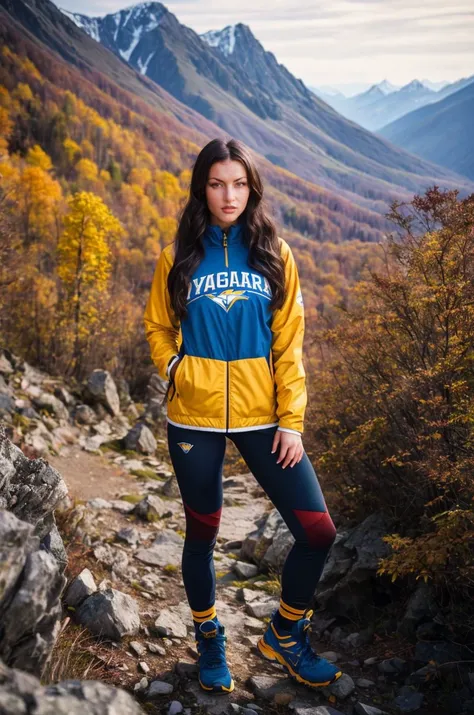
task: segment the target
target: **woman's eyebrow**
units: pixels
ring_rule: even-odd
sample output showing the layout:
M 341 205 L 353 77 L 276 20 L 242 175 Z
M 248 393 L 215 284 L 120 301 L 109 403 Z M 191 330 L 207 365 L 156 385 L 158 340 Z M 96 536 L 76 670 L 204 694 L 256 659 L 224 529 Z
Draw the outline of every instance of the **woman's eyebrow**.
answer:
M 215 177 L 211 177 L 208 179 L 209 181 L 213 180 L 223 182 L 222 180 Z M 238 179 L 233 180 L 235 181 L 239 181 L 243 179 L 246 180 L 246 177 L 241 177 Z

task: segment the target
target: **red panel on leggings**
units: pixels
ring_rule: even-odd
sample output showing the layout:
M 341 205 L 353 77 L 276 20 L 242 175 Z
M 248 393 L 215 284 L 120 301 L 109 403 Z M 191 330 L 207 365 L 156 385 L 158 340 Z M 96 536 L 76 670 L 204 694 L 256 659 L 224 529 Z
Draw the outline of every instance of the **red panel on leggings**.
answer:
M 201 514 L 191 509 L 188 505 L 184 503 L 187 521 L 187 536 L 193 539 L 205 540 L 211 542 L 217 534 L 219 527 L 222 507 L 213 513 Z
M 310 547 L 326 547 L 333 542 L 337 532 L 333 522 L 328 512 L 323 512 L 293 509 L 306 534 Z

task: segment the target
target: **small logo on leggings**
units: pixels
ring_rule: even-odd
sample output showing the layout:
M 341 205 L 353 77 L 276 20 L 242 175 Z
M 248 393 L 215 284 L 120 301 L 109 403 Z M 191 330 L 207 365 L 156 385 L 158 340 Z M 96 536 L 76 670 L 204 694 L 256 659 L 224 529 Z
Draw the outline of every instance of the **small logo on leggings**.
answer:
M 191 444 L 187 442 L 181 442 L 177 443 L 185 453 L 188 453 L 190 450 L 194 445 Z

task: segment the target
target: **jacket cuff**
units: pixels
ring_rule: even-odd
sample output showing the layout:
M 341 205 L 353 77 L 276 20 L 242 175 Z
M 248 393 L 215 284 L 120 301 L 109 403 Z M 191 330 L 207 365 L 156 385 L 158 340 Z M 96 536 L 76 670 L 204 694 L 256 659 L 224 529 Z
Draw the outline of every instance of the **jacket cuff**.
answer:
M 168 363 L 168 365 L 166 369 L 166 374 L 169 379 L 170 376 L 170 372 L 172 367 L 176 361 L 180 359 L 180 355 L 176 354 L 175 355 L 171 357 Z
M 277 430 L 283 431 L 299 435 L 301 436 L 302 434 L 301 432 L 288 428 L 282 427 L 278 427 Z

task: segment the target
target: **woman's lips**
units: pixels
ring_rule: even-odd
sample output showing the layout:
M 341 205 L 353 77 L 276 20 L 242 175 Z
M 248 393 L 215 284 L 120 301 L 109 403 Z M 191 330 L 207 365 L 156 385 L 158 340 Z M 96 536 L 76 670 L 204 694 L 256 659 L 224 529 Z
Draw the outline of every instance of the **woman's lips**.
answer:
M 223 210 L 224 212 L 228 213 L 232 212 L 236 210 L 236 207 L 224 207 Z

